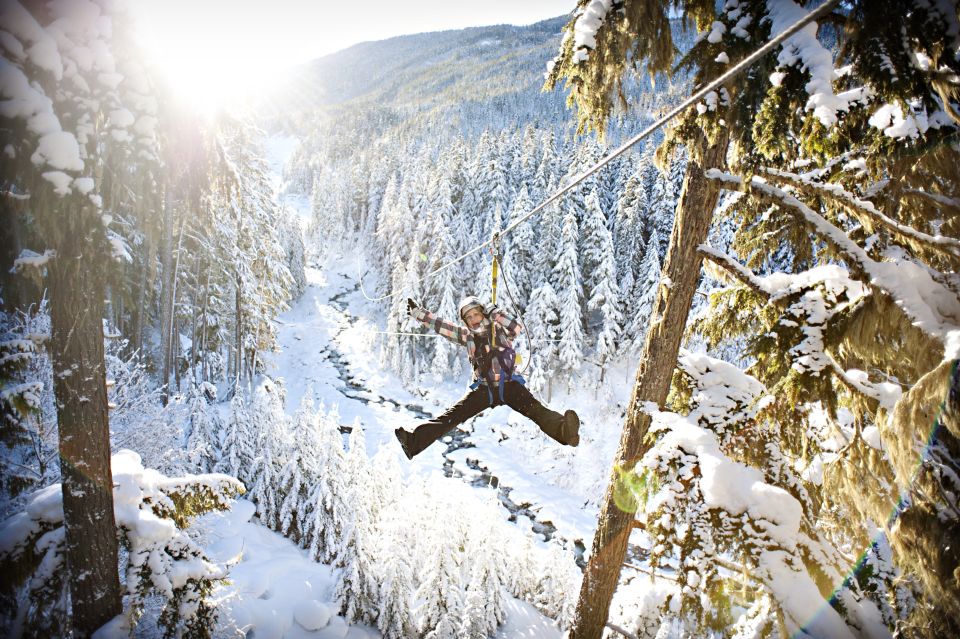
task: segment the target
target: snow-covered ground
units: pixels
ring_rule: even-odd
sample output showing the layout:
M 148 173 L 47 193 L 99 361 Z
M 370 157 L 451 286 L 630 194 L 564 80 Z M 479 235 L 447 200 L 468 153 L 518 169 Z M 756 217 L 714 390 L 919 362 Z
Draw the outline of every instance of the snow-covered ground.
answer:
M 207 549 L 212 559 L 232 565 L 228 584 L 215 593 L 219 611 L 218 636 L 253 636 L 258 639 L 301 638 L 330 639 L 364 639 L 381 636 L 376 630 L 363 626 L 348 626 L 344 619 L 336 615 L 337 607 L 333 600 L 334 577 L 330 567 L 310 560 L 304 551 L 282 536 L 251 520 L 255 511 L 254 504 L 240 499 L 231 511 L 208 515 L 199 523 L 210 543 Z

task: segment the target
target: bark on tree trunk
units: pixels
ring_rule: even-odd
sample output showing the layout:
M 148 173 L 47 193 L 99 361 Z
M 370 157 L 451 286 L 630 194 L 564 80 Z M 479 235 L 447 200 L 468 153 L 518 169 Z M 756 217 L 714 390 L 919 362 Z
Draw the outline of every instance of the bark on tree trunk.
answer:
M 177 287 L 179 279 L 179 269 L 182 251 L 182 244 L 185 215 L 181 215 L 178 226 L 178 235 L 176 253 L 173 265 L 171 280 L 171 299 L 170 303 L 171 323 L 171 351 L 169 354 L 169 365 L 175 369 L 175 382 L 177 394 L 180 392 L 180 370 L 177 363 L 180 353 L 180 331 L 177 327 L 176 314 Z
M 705 139 L 698 140 L 701 162 L 691 159 L 686 172 L 654 307 L 636 375 L 635 384 L 611 478 L 603 502 L 589 560 L 585 570 L 574 621 L 569 637 L 573 639 L 599 639 L 602 635 L 625 556 L 635 514 L 621 510 L 614 500 L 614 489 L 619 478 L 617 469 L 629 469 L 650 449 L 644 442 L 651 419 L 640 407 L 648 401 L 662 407 L 668 393 L 686 321 L 699 278 L 702 258 L 696 248 L 706 240 L 721 188 L 703 176 L 705 168 L 723 167 L 727 141 L 722 135 L 715 145 L 709 147 Z
M 103 340 L 104 265 L 98 258 L 91 230 L 99 222 L 97 216 L 72 211 L 62 217 L 66 226 L 57 247 L 57 256 L 50 264 L 51 355 L 59 431 L 59 445 L 66 538 L 66 556 L 69 578 L 74 636 L 87 637 L 122 610 L 118 566 L 118 549 L 113 504 L 109 430 Z
M 173 311 L 173 286 L 174 282 L 173 271 L 172 245 L 173 225 L 173 207 L 170 193 L 165 196 L 164 205 L 163 232 L 161 246 L 162 281 L 161 304 L 161 336 L 160 343 L 162 382 L 161 396 L 164 405 L 168 403 L 169 395 L 170 363 Z
M 241 281 L 239 273 L 236 276 L 235 307 L 235 325 L 236 329 L 235 336 L 235 346 L 234 359 L 236 368 L 234 372 L 234 377 L 239 381 L 243 374 L 243 359 L 242 355 L 243 351 L 242 343 L 243 327 L 242 309 L 241 286 Z

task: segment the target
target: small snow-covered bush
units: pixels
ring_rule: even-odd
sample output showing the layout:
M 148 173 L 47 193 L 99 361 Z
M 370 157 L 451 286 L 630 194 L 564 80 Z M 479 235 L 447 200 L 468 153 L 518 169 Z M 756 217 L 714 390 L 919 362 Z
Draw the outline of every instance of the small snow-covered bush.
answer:
M 0 458 L 0 516 L 8 514 L 23 504 L 19 497 L 26 491 L 39 488 L 55 480 L 57 475 L 56 414 L 53 399 L 52 369 L 44 346 L 50 335 L 49 315 L 44 304 L 13 313 L 0 312 L 0 441 L 4 444 L 5 452 Z
M 126 551 L 126 584 L 125 613 L 111 625 L 129 630 L 141 615 L 147 598 L 158 594 L 166 602 L 159 620 L 166 637 L 208 637 L 215 618 L 215 611 L 207 598 L 215 582 L 226 577 L 225 569 L 211 563 L 184 530 L 192 517 L 208 511 L 228 509 L 232 498 L 244 492 L 243 484 L 231 477 L 217 474 L 197 475 L 170 478 L 142 466 L 140 455 L 128 450 L 120 450 L 111 459 L 114 483 L 114 505 L 118 534 Z M 3 602 L 0 624 L 13 637 L 28 629 L 33 636 L 58 636 L 66 626 L 67 600 L 62 494 L 60 484 L 54 484 L 33 493 L 24 510 L 6 520 L 0 527 L 0 567 L 6 577 L 0 592 Z

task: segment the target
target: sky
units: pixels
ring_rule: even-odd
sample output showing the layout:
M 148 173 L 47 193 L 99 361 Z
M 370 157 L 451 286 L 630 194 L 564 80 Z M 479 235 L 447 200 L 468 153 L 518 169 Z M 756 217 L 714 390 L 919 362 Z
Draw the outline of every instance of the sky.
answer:
M 363 3 L 322 0 L 132 0 L 138 23 L 138 38 L 156 65 L 170 77 L 172 86 L 203 106 L 210 106 L 255 83 L 264 83 L 281 79 L 283 69 L 338 51 L 360 42 L 383 39 L 406 34 L 498 24 L 524 25 L 568 13 L 576 7 L 576 0 L 406 0 L 369 0 Z

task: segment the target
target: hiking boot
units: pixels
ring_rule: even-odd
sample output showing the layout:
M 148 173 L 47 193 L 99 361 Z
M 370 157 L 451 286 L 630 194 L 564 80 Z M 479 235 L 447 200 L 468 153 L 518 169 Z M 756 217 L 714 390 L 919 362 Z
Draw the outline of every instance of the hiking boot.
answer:
M 580 440 L 579 435 L 580 419 L 576 412 L 572 410 L 566 410 L 564 414 L 564 420 L 561 429 L 561 435 L 565 443 L 570 446 L 577 446 Z
M 408 460 L 412 460 L 413 456 L 409 450 L 410 441 L 412 434 L 402 428 L 395 428 L 395 435 L 400 443 L 402 449 Z

